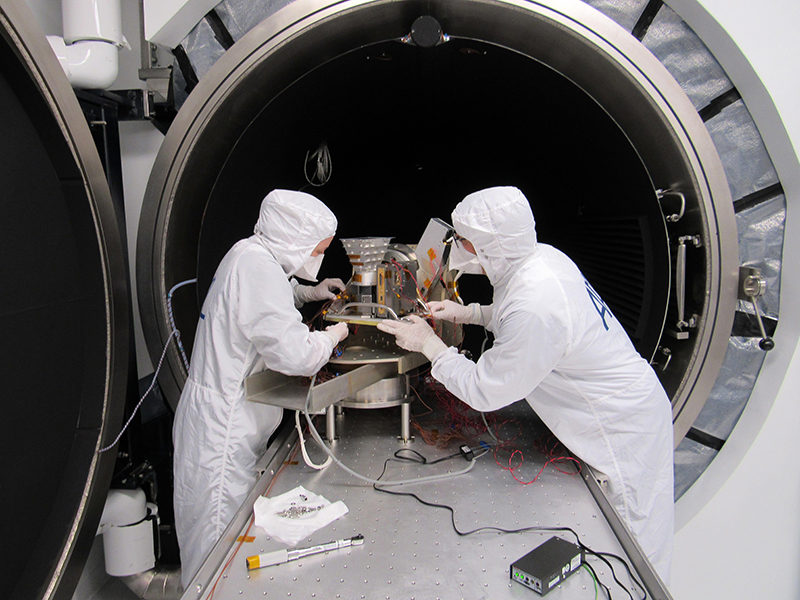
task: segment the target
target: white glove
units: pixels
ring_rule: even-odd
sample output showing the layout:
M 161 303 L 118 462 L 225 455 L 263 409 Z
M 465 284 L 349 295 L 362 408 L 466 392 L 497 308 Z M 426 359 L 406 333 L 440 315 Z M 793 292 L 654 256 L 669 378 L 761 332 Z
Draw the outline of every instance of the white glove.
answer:
M 345 285 L 341 279 L 335 278 L 328 278 L 314 286 L 297 285 L 294 291 L 296 299 L 303 303 L 314 301 L 327 300 L 333 300 L 337 295 L 331 290 L 337 290 L 340 292 L 345 290 Z
M 377 328 L 382 331 L 395 335 L 397 346 L 413 352 L 421 352 L 432 362 L 442 352 L 447 349 L 447 345 L 438 337 L 433 329 L 422 319 L 414 314 L 400 321 L 385 320 L 378 323 Z
M 482 324 L 482 316 L 479 303 L 473 303 L 466 306 L 449 300 L 443 301 L 432 301 L 428 303 L 432 318 L 463 324 Z
M 329 326 L 322 332 L 330 337 L 334 343 L 334 347 L 337 345 L 347 337 L 349 333 L 349 329 L 346 322 L 342 322 L 335 325 Z

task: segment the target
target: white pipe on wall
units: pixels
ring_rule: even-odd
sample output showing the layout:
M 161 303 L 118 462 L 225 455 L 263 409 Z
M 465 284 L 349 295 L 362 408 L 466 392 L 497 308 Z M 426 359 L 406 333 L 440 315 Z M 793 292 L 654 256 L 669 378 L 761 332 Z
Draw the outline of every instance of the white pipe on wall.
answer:
M 119 68 L 118 51 L 120 47 L 129 47 L 122 33 L 120 0 L 62 0 L 63 36 L 46 36 L 73 88 L 104 89 L 112 85 L 117 77 Z

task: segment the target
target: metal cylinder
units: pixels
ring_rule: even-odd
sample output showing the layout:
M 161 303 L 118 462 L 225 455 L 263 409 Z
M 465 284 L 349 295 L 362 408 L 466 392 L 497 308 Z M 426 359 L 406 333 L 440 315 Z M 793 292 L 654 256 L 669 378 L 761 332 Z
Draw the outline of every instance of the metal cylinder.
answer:
M 410 403 L 401 403 L 401 433 L 400 438 L 404 443 L 409 442 L 411 438 L 410 427 L 410 418 L 411 414 L 410 409 Z
M 330 405 L 326 410 L 326 439 L 330 444 L 336 440 L 336 410 L 335 405 Z

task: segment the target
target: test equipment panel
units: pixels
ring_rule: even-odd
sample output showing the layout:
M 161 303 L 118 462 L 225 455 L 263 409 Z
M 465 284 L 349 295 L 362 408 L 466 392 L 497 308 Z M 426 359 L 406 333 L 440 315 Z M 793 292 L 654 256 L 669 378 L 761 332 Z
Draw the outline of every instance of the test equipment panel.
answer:
M 512 564 L 510 570 L 511 579 L 532 589 L 542 595 L 546 594 L 580 568 L 585 559 L 583 549 L 577 545 L 554 536 Z

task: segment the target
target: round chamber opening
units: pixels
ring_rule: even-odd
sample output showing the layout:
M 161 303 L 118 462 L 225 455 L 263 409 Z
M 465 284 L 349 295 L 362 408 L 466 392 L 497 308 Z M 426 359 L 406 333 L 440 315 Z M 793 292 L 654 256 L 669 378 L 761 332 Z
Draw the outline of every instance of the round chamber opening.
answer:
M 449 221 L 452 209 L 467 193 L 495 185 L 515 185 L 524 191 L 532 204 L 540 241 L 557 246 L 572 256 L 611 306 L 645 357 L 651 357 L 660 336 L 669 289 L 669 260 L 665 227 L 653 186 L 638 155 L 618 126 L 586 93 L 554 70 L 508 49 L 472 40 L 455 40 L 431 50 L 391 41 L 355 50 L 315 69 L 266 102 L 236 144 L 220 172 L 192 173 L 204 179 L 210 192 L 195 208 L 203 212 L 199 231 L 197 303 L 201 302 L 221 258 L 236 241 L 251 234 L 261 198 L 272 188 L 302 189 L 321 198 L 338 216 L 338 237 L 389 236 L 402 243 L 416 243 L 432 216 Z M 335 243 L 328 253 L 320 275 L 346 278 L 352 271 L 341 243 Z M 307 182 L 317 166 L 312 156 L 321 146 L 328 149 L 332 166 L 329 182 L 317 188 Z M 461 283 L 466 298 L 491 302 L 487 279 L 466 276 Z M 181 313 L 181 331 L 191 330 L 199 314 L 195 311 Z
M 718 280 L 717 224 L 705 171 L 717 169 L 695 153 L 697 144 L 675 111 L 687 109 L 691 126 L 703 125 L 681 92 L 678 110 L 664 99 L 680 91 L 672 78 L 663 78 L 668 91 L 652 89 L 653 76 L 644 77 L 628 57 L 609 47 L 592 32 L 554 15 L 497 3 L 463 2 L 461 12 L 436 15 L 448 40 L 426 49 L 401 40 L 430 3 L 374 3 L 328 14 L 304 13 L 296 1 L 296 24 L 277 34 L 267 19 L 238 42 L 191 94 L 163 145 L 150 182 L 140 230 L 139 286 L 145 331 L 152 356 L 159 356 L 170 330 L 165 299 L 168 291 L 182 281 L 198 278 L 198 286 L 177 292 L 172 300 L 176 324 L 189 351 L 204 295 L 219 261 L 235 241 L 251 234 L 262 198 L 273 188 L 304 189 L 327 203 L 339 218 L 338 237 L 392 236 L 394 242 L 417 243 L 430 217 L 449 219 L 453 207 L 468 193 L 493 185 L 514 185 L 523 190 L 531 202 L 540 241 L 559 247 L 574 259 L 623 324 L 643 357 L 652 358 L 664 350 L 665 330 L 674 311 L 674 239 L 690 231 L 712 244 L 702 245 L 689 257 L 684 310 L 699 317 L 700 327 L 687 340 L 669 340 L 672 368 L 660 375 L 678 410 L 693 390 L 712 337 L 703 325 L 713 326 Z M 309 184 L 307 158 L 324 145 L 329 150 L 332 167 L 329 181 L 320 187 Z M 675 209 L 660 202 L 656 190 L 680 189 L 686 200 L 685 218 L 677 227 L 666 224 L 663 212 Z M 186 374 L 176 351 L 160 381 L 171 403 L 176 404 Z M 341 244 L 333 243 L 320 275 L 347 277 L 351 269 Z M 491 289 L 483 278 L 463 277 L 462 291 L 467 300 L 490 301 Z M 641 59 L 651 68 L 652 58 L 644 51 Z M 364 18 L 375 26 L 365 30 Z

